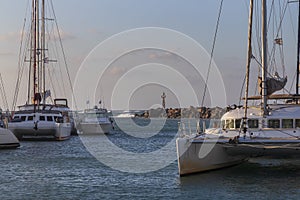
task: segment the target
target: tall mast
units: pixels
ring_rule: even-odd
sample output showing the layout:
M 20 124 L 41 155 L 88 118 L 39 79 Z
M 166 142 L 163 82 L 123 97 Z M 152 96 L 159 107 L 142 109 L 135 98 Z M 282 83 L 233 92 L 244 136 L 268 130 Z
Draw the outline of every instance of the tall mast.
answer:
M 244 106 L 245 106 L 243 124 L 243 128 L 244 134 L 245 134 L 247 130 L 246 125 L 247 114 L 248 104 L 249 84 L 250 65 L 252 54 L 252 46 L 251 48 L 252 40 L 252 31 L 253 13 L 253 0 L 250 0 L 249 11 L 250 9 L 249 15 L 248 32 L 248 49 L 247 58 L 246 75 L 246 84 L 245 95 L 245 99 Z
M 33 89 L 34 107 L 34 112 L 36 111 L 36 107 L 35 100 L 36 102 L 37 85 L 37 34 L 36 36 L 37 30 L 37 15 L 38 9 L 37 4 L 37 0 L 35 0 L 34 7 L 34 22 L 33 37 L 33 44 L 34 42 L 33 49 Z
M 44 95 L 43 96 L 43 102 L 45 108 L 45 98 L 46 100 L 45 91 L 46 93 L 45 84 L 45 71 L 46 57 L 45 53 L 46 49 L 45 44 L 45 0 L 42 0 L 42 47 L 41 45 L 42 53 L 42 76 L 43 84 L 43 88 L 42 90 Z
M 298 35 L 297 50 L 297 58 L 296 73 L 296 93 L 298 96 L 299 92 L 299 72 L 300 74 L 299 69 L 299 61 L 300 57 L 299 59 L 300 49 L 300 0 L 298 4 L 299 5 L 298 12 Z M 298 101 L 297 102 L 298 104 Z
M 31 88 L 32 69 L 33 63 L 33 59 L 35 51 L 34 50 L 34 40 L 35 42 L 34 36 L 35 22 L 35 2 L 36 1 L 32 0 L 31 24 L 30 37 L 30 51 L 29 68 L 29 73 L 28 84 L 27 99 L 27 103 L 31 104 L 29 103 L 32 101 Z
M 41 62 L 41 54 L 40 31 L 40 9 L 39 0 L 36 0 L 36 8 L 37 6 L 36 15 L 36 24 L 37 22 L 36 28 L 36 38 L 37 46 L 36 44 L 37 61 L 36 59 L 37 65 L 37 69 L 36 67 L 37 73 L 37 80 L 36 84 L 37 92 L 35 93 L 40 93 L 41 89 L 40 88 L 40 78 L 41 78 L 40 74 Z M 38 101 L 37 103 L 39 103 Z
M 262 53 L 261 51 L 262 55 L 262 106 L 263 116 L 265 116 L 268 114 L 267 109 L 267 87 L 266 83 L 267 75 L 267 11 L 266 0 L 262 0 Z

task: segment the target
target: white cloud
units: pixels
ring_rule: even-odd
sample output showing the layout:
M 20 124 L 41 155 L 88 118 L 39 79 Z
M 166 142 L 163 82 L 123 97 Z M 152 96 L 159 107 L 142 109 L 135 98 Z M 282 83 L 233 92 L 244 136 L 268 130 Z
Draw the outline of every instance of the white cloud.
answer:
M 60 39 L 63 40 L 71 40 L 76 38 L 76 36 L 68 32 L 61 30 L 57 31 L 53 32 L 55 33 L 51 32 L 52 33 L 46 33 L 47 36 L 46 37 L 51 40 L 55 40 L 55 41 Z
M 5 33 L 0 35 L 0 41 L 15 41 L 20 39 L 22 34 L 22 31 L 18 32 L 11 32 Z
M 126 69 L 119 67 L 113 67 L 109 69 L 109 74 L 111 75 L 115 75 L 119 76 L 124 74 L 126 71 Z

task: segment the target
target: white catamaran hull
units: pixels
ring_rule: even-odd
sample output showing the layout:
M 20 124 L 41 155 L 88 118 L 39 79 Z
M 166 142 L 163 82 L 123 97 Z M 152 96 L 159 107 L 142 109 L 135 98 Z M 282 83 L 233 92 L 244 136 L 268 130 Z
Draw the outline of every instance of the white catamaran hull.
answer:
M 10 130 L 6 129 L 0 128 L 0 148 L 3 149 L 12 148 L 16 148 L 20 146 L 20 144 L 18 140 L 15 136 Z
M 16 137 L 20 139 L 25 138 L 46 138 L 60 140 L 65 140 L 69 138 L 71 134 L 71 124 L 69 123 L 54 123 L 50 125 L 44 126 L 39 126 L 35 127 L 33 123 L 18 122 L 14 122 L 9 124 L 9 129 L 14 133 Z
M 225 148 L 220 144 L 207 142 L 203 140 L 201 141 L 193 141 L 187 138 L 177 138 L 176 143 L 178 163 L 179 172 L 180 176 L 189 174 L 203 172 L 223 168 L 235 165 L 240 163 L 246 160 L 247 156 L 242 155 L 238 155 L 232 156 L 227 153 Z M 210 146 L 204 146 L 204 144 Z
M 81 122 L 79 128 L 79 133 L 86 134 L 108 134 L 110 131 L 112 127 L 111 123 L 89 123 Z
M 300 141 L 297 139 L 274 139 L 270 138 L 270 139 L 252 139 L 245 140 L 241 139 L 237 144 L 224 143 L 223 146 L 226 150 L 228 154 L 233 155 L 245 155 L 249 157 L 262 157 L 285 158 L 300 158 Z

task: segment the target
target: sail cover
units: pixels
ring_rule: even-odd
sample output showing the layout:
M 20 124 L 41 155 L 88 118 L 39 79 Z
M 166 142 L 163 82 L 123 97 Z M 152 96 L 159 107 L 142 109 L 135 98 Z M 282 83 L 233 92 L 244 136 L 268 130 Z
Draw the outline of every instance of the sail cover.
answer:
M 270 95 L 277 91 L 278 91 L 284 88 L 287 82 L 287 76 L 284 78 L 279 77 L 277 71 L 273 77 L 267 77 L 266 83 L 267 89 L 267 95 Z M 262 78 L 260 77 L 258 77 L 258 83 L 259 89 L 262 89 Z

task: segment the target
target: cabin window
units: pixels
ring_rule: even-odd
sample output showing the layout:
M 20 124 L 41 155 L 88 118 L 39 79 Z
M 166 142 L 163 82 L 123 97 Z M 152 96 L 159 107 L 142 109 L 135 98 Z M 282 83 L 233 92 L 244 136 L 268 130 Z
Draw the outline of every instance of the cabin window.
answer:
M 268 122 L 268 128 L 280 128 L 280 120 L 278 119 L 269 119 Z
M 229 120 L 226 120 L 225 123 L 225 129 L 229 128 Z
M 33 121 L 33 116 L 28 116 L 27 121 Z
M 19 119 L 21 117 L 19 116 L 14 116 L 13 120 L 14 119 Z
M 296 128 L 300 128 L 300 119 L 295 119 L 295 126 Z
M 21 116 L 21 121 L 25 121 L 26 120 L 26 116 Z
M 97 116 L 98 120 L 100 118 L 105 118 L 107 116 L 103 113 L 98 113 Z
M 222 120 L 221 123 L 223 129 L 225 129 L 226 128 L 225 124 L 225 120 Z
M 40 116 L 39 119 L 41 121 L 45 121 L 45 116 Z
M 293 119 L 282 119 L 282 128 L 293 128 Z
M 47 121 L 53 121 L 53 120 L 52 116 L 47 116 Z
M 55 121 L 58 123 L 63 123 L 63 117 L 57 117 L 57 115 Z
M 240 129 L 241 125 L 241 119 L 236 119 L 235 122 L 235 127 L 236 129 Z
M 226 128 L 233 129 L 234 129 L 234 120 L 232 119 L 228 120 L 226 120 Z
M 248 127 L 251 128 L 258 128 L 259 127 L 259 123 L 258 119 L 249 119 L 248 122 Z

